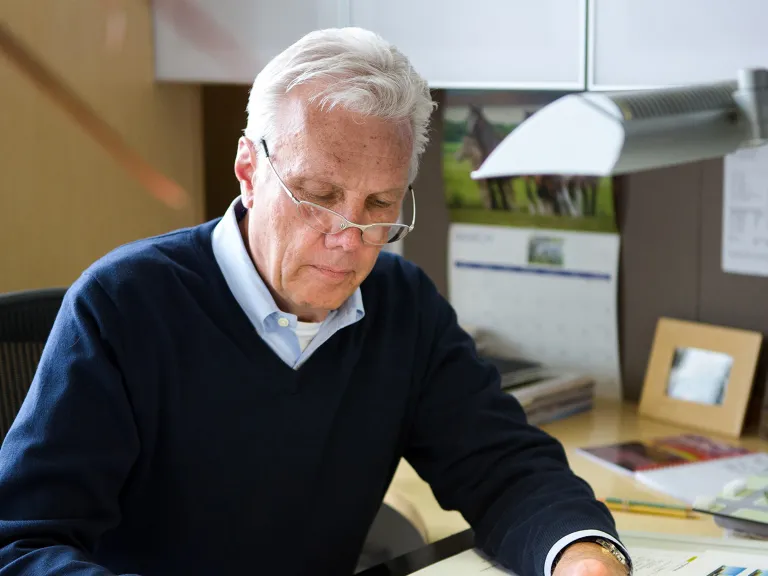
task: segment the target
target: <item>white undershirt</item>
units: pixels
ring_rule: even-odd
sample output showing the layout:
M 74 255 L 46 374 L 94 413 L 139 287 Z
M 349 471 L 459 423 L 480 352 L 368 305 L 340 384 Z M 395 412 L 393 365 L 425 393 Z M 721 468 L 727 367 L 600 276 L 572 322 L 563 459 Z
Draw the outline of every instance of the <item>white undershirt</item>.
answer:
M 321 323 L 314 323 L 297 321 L 295 332 L 298 338 L 302 352 L 304 351 L 312 340 L 317 334 L 321 326 Z

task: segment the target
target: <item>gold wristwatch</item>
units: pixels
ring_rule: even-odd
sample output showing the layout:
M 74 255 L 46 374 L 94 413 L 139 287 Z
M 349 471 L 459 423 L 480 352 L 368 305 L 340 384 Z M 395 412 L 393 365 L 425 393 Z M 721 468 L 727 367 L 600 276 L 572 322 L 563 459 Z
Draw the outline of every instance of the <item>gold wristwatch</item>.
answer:
M 582 539 L 572 543 L 573 545 L 577 542 L 591 542 L 597 544 L 602 547 L 604 553 L 610 555 L 625 568 L 628 576 L 632 576 L 632 566 L 623 552 L 614 544 L 610 541 L 606 539 L 598 537 Z M 553 574 L 558 562 L 561 558 L 568 547 L 565 547 L 558 555 L 553 564 L 551 569 Z
M 593 541 L 601 546 L 610 554 L 626 569 L 629 576 L 632 574 L 631 566 L 623 552 L 614 544 L 610 541 L 602 538 L 597 538 Z

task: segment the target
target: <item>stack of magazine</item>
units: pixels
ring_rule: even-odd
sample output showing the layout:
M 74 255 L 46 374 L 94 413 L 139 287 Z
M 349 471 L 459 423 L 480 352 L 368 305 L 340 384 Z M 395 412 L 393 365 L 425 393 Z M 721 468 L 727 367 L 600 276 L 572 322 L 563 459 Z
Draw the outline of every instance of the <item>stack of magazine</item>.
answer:
M 538 426 L 576 414 L 592 410 L 594 398 L 594 380 L 584 375 L 568 374 L 548 368 L 537 363 L 519 359 L 511 359 L 485 355 L 483 359 L 496 367 L 501 375 L 501 386 L 504 391 L 514 396 L 521 403 L 530 424 Z

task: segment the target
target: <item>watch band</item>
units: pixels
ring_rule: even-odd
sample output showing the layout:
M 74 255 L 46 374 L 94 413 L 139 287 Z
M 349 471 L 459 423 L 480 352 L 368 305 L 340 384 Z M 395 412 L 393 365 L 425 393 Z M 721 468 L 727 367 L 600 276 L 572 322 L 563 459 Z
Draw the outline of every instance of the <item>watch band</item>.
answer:
M 603 538 L 596 538 L 594 541 L 606 550 L 627 570 L 627 575 L 632 576 L 632 570 L 631 566 L 623 552 L 612 542 Z
M 631 564 L 623 552 L 612 542 L 604 538 L 598 537 L 588 537 L 573 542 L 560 551 L 553 562 L 551 570 L 554 575 L 555 568 L 569 546 L 578 542 L 591 542 L 600 545 L 603 549 L 605 553 L 610 555 L 626 569 L 628 576 L 632 576 L 633 571 Z

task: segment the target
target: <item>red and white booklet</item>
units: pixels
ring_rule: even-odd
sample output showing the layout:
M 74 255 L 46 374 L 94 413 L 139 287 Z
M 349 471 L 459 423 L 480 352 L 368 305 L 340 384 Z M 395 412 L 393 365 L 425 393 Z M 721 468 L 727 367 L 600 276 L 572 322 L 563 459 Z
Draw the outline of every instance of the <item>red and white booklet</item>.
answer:
M 691 504 L 699 497 L 710 497 L 718 495 L 725 484 L 737 479 L 752 475 L 768 472 L 768 453 L 759 453 L 696 434 L 686 434 L 644 441 L 634 441 L 577 449 L 578 453 L 618 472 L 629 475 L 651 488 Z

